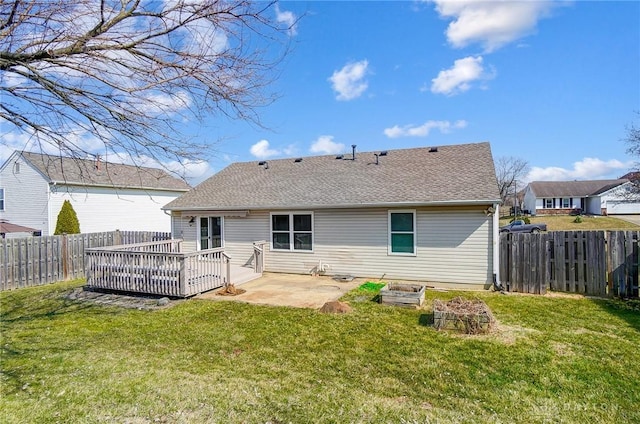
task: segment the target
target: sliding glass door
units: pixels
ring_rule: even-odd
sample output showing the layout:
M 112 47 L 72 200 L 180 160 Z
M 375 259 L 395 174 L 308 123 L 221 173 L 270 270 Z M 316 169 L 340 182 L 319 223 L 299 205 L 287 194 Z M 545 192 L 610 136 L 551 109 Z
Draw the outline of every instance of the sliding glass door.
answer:
M 222 247 L 222 217 L 201 217 L 199 220 L 199 249 L 201 250 Z

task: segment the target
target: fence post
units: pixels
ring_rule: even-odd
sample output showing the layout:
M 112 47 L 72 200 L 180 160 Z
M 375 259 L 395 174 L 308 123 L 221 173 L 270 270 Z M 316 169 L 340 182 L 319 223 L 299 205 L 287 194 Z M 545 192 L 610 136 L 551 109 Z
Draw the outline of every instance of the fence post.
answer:
M 114 245 L 118 245 L 122 244 L 122 239 L 121 234 L 119 229 L 117 229 L 115 230 L 114 239 Z
M 68 248 L 67 250 L 68 245 L 67 234 L 63 232 L 62 237 L 61 258 L 62 262 L 63 280 L 67 280 L 68 278 Z

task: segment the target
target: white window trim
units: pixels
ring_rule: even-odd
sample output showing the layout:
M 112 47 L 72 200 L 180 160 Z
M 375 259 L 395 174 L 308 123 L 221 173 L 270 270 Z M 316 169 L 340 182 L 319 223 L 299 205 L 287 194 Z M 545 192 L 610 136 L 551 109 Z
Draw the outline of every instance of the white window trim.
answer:
M 397 210 L 388 210 L 388 255 L 397 256 L 417 256 L 417 214 L 415 209 L 399 209 Z M 392 237 L 391 226 L 391 215 L 397 213 L 413 213 L 413 232 L 394 232 L 396 233 L 413 234 L 413 238 L 414 244 L 413 249 L 413 253 L 395 252 L 392 251 L 392 245 L 391 241 Z
M 198 251 L 201 250 L 201 235 L 200 237 L 201 224 L 200 222 L 201 218 L 221 218 L 220 224 L 221 228 L 221 248 L 225 248 L 224 225 L 224 216 L 214 215 L 203 215 L 195 217 L 196 223 L 196 248 Z
M 270 212 L 269 221 L 269 225 L 270 229 L 269 234 L 270 239 L 269 240 L 270 250 L 274 252 L 284 252 L 307 253 L 314 253 L 315 245 L 315 228 L 314 211 L 278 211 L 276 212 Z M 312 239 L 311 246 L 311 250 L 294 249 L 294 240 L 293 219 L 293 215 L 311 215 L 311 235 Z M 289 249 L 278 249 L 273 247 L 273 215 L 289 215 L 289 226 L 290 244 Z
M 2 207 L 0 207 L 0 211 L 5 211 L 6 207 L 6 200 L 5 202 L 6 194 L 6 189 L 0 187 L 0 190 L 2 194 L 0 197 Z

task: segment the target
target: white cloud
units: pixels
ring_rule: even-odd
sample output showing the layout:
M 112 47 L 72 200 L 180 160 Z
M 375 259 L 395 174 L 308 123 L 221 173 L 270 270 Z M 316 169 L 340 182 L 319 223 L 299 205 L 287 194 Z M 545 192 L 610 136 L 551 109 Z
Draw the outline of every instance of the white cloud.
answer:
M 279 150 L 269 148 L 270 143 L 267 140 L 263 139 L 252 145 L 250 149 L 250 153 L 257 158 L 264 159 L 275 156 L 280 154 Z
M 138 98 L 132 98 L 132 103 L 139 109 L 144 111 L 149 114 L 155 115 L 176 113 L 188 108 L 192 105 L 192 99 L 187 92 L 182 91 L 174 94 L 156 93 L 143 93 L 143 95 Z
M 283 149 L 283 153 L 288 156 L 292 156 L 296 154 L 298 151 L 298 149 L 296 145 L 294 144 L 290 144 Z
M 334 154 L 342 152 L 346 146 L 344 144 L 335 142 L 333 141 L 334 137 L 327 135 L 323 135 L 318 138 L 311 146 L 310 151 L 314 153 Z
M 573 164 L 573 169 L 567 169 L 559 167 L 532 167 L 525 179 L 526 182 L 535 181 L 555 181 L 578 180 L 585 180 L 602 179 L 617 178 L 626 173 L 633 165 L 633 161 L 623 162 L 615 159 L 604 161 L 598 158 L 586 158 Z
M 466 128 L 467 124 L 466 120 L 459 120 L 452 123 L 449 121 L 438 121 L 430 120 L 419 126 L 407 125 L 401 127 L 397 125 L 384 129 L 384 133 L 388 138 L 409 137 L 427 137 L 432 129 L 437 129 L 444 134 L 451 132 L 452 129 Z
M 337 92 L 336 100 L 351 100 L 356 98 L 363 94 L 368 87 L 368 82 L 364 79 L 367 74 L 368 62 L 366 59 L 358 62 L 346 64 L 343 68 L 338 71 L 335 71 L 329 79 L 332 83 L 333 90 Z
M 215 172 L 209 162 L 205 161 L 196 161 L 188 160 L 181 164 L 177 162 L 162 163 L 161 166 L 177 175 L 182 176 L 190 185 L 195 186 L 209 177 Z M 153 165 L 151 166 L 158 167 L 157 165 Z
M 490 79 L 489 75 L 485 73 L 482 63 L 484 59 L 480 56 L 474 57 L 469 56 L 461 59 L 455 60 L 452 68 L 440 71 L 437 77 L 432 80 L 431 91 L 438 94 L 453 95 L 468 91 L 471 87 L 471 82 L 482 79 Z
M 295 36 L 297 33 L 297 19 L 294 13 L 290 11 L 285 11 L 280 9 L 279 4 L 276 4 L 275 9 L 277 22 L 285 24 L 288 29 L 289 36 Z
M 538 21 L 548 15 L 552 8 L 558 4 L 550 1 L 523 1 L 501 0 L 484 1 L 470 0 L 432 0 L 436 5 L 436 11 L 444 18 L 453 19 L 446 31 L 447 38 L 450 44 L 459 48 L 475 43 L 481 44 L 487 53 L 493 51 L 507 44 L 534 32 Z

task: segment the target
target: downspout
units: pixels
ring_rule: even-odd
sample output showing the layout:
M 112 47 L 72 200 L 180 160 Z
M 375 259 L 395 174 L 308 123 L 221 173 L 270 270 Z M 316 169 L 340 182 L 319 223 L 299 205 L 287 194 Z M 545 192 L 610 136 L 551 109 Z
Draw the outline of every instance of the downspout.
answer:
M 493 216 L 493 223 L 492 233 L 493 247 L 492 251 L 493 255 L 493 286 L 496 291 L 504 291 L 504 288 L 501 282 L 500 277 L 500 254 L 499 250 L 500 246 L 499 219 L 500 216 L 499 211 L 499 204 L 495 203 L 493 206 L 494 211 Z

